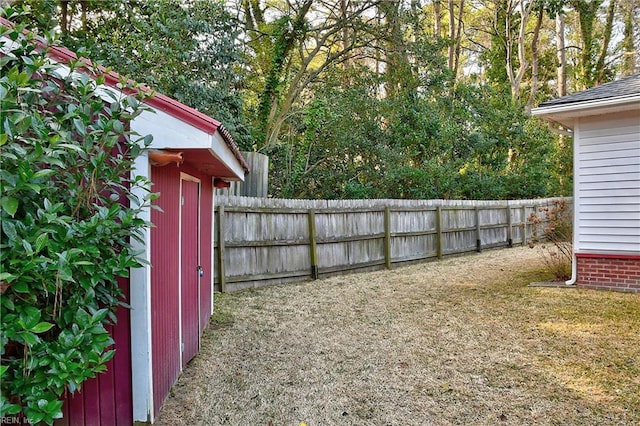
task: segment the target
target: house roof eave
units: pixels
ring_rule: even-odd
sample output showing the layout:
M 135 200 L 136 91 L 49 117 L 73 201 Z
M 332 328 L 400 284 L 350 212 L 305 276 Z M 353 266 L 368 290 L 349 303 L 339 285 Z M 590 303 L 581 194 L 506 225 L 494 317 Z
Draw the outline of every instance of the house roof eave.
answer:
M 573 129 L 575 119 L 579 117 L 616 113 L 624 111 L 640 110 L 640 94 L 635 95 L 616 97 L 596 100 L 544 106 L 532 109 L 531 114 L 537 116 L 545 120 L 558 123 L 567 128 Z

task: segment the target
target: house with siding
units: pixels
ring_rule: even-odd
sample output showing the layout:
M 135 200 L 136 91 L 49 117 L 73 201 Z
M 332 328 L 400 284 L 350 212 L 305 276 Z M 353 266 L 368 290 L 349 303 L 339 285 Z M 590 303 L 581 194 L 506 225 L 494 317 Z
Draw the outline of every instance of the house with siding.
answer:
M 129 277 L 117 280 L 131 309 L 118 309 L 117 323 L 111 330 L 116 355 L 107 365 L 107 371 L 83 383 L 82 390 L 68 394 L 63 406 L 63 416 L 55 425 L 129 426 L 137 422 L 153 423 L 163 403 L 184 367 L 198 352 L 202 333 L 213 311 L 214 270 L 213 257 L 213 233 L 214 189 L 228 186 L 230 181 L 242 181 L 249 168 L 232 137 L 220 122 L 167 96 L 155 93 L 144 101 L 149 108 L 129 123 L 131 130 L 141 135 L 153 135 L 152 144 L 136 161 L 132 176 L 146 176 L 152 183 L 151 191 L 160 195 L 154 203 L 160 209 L 148 209 L 143 214 L 144 219 L 153 223 L 136 247 L 146 263 L 143 267 L 131 269 Z M 105 82 L 95 92 L 107 103 L 122 93 L 119 74 L 102 69 Z M 53 46 L 46 55 L 59 66 L 55 72 L 63 78 L 72 72 L 66 63 L 78 60 L 74 53 L 64 48 Z M 4 37 L 0 39 L 0 56 L 11 54 L 13 41 Z M 0 17 L 0 24 L 11 27 L 12 23 Z M 94 73 L 81 69 L 73 72 L 84 72 L 94 79 Z
M 574 234 L 573 241 L 574 255 L 571 279 L 567 284 L 588 288 L 640 292 L 640 73 L 577 93 L 544 102 L 531 113 L 573 133 L 574 167 Z

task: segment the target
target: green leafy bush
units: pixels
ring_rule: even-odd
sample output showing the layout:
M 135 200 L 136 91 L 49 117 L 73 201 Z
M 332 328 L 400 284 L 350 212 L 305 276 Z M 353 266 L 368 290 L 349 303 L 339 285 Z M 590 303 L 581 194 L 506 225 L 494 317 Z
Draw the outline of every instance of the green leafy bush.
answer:
M 145 178 L 130 176 L 134 160 L 150 141 L 150 137 L 141 137 L 129 131 L 129 122 L 144 109 L 140 97 L 116 94 L 106 103 L 96 92 L 103 80 L 99 71 L 78 60 L 62 67 L 47 58 L 48 44 L 18 28 L 0 27 L 0 34 L 14 42 L 4 44 L 9 53 L 0 56 L 2 72 L 0 79 L 0 162 L 2 240 L 0 245 L 1 323 L 0 331 L 2 388 L 0 416 L 24 417 L 33 423 L 51 423 L 61 416 L 64 393 L 78 391 L 84 381 L 105 370 L 106 364 L 114 356 L 113 341 L 107 328 L 116 321 L 115 309 L 125 305 L 117 277 L 128 277 L 129 269 L 140 265 L 131 243 L 148 224 L 137 216 L 140 210 L 147 207 L 153 195 L 135 196 L 149 185 Z

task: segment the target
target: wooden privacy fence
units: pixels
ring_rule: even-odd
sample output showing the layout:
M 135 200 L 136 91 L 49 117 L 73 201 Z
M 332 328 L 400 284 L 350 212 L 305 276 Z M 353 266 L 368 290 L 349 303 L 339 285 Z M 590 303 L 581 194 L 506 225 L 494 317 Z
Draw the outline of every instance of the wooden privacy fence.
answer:
M 529 219 L 532 213 L 540 214 L 539 207 L 550 206 L 556 199 L 493 201 L 424 200 L 292 200 L 227 196 L 217 196 L 216 200 L 215 241 L 214 245 L 216 290 L 224 292 L 287 282 L 311 279 L 356 270 L 388 268 L 404 263 L 436 259 L 448 255 L 527 243 L 535 229 Z
M 215 196 L 225 196 L 266 197 L 268 193 L 268 181 L 269 157 L 263 154 L 255 152 L 243 152 L 241 154 L 248 164 L 250 171 L 245 177 L 245 181 L 232 181 L 229 188 L 215 190 Z

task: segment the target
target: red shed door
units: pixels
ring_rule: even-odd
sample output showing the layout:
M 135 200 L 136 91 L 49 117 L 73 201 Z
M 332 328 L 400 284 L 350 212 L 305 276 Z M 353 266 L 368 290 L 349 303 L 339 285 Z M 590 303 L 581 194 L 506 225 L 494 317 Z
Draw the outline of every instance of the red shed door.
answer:
M 182 363 L 183 367 L 195 356 L 199 348 L 199 299 L 200 263 L 199 259 L 200 217 L 199 213 L 200 207 L 200 180 L 181 172 L 181 221 L 180 252 L 181 260 L 180 264 L 181 290 L 181 313 Z

